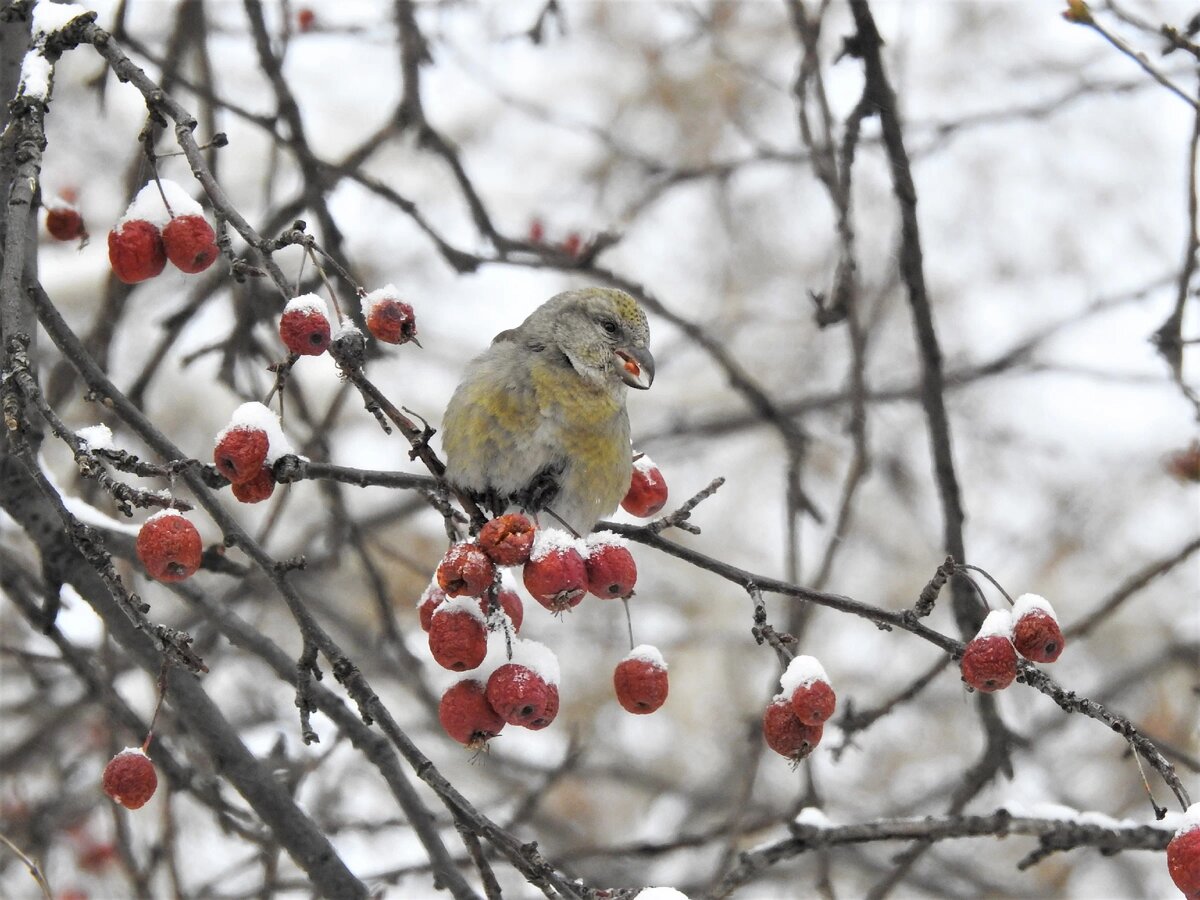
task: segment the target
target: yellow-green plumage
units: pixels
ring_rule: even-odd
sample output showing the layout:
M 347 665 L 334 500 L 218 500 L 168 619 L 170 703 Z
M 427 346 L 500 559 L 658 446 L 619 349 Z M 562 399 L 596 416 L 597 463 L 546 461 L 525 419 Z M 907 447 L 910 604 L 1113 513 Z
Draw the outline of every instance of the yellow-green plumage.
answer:
M 646 387 L 653 372 L 645 316 L 631 296 L 616 290 L 591 288 L 559 294 L 537 309 L 521 326 L 497 336 L 490 348 L 472 362 L 446 410 L 442 433 L 449 482 L 471 492 L 493 506 L 547 507 L 582 535 L 616 507 L 628 489 L 631 472 L 630 432 L 625 406 L 626 383 L 634 383 L 622 371 L 622 360 L 634 356 L 648 369 Z

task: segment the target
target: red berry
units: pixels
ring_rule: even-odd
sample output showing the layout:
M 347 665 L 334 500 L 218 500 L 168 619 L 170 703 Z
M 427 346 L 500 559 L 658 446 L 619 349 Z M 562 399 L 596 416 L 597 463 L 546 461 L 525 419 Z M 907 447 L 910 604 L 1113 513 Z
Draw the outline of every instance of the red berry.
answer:
M 379 340 L 387 343 L 399 345 L 414 340 L 417 332 L 414 312 L 411 305 L 400 300 L 396 288 L 391 284 L 367 294 L 362 298 L 362 311 L 368 330 Z
M 668 489 L 661 472 L 645 455 L 634 462 L 630 487 L 620 506 L 631 514 L 641 518 L 646 518 L 654 515 L 664 507 L 668 497 Z
M 444 693 L 439 704 L 439 719 L 446 733 L 453 739 L 473 749 L 481 749 L 489 739 L 498 735 L 505 725 L 504 719 L 497 714 L 487 701 L 484 686 L 480 681 L 468 678 L 457 682 Z
M 1002 633 L 973 638 L 966 646 L 960 665 L 963 680 L 974 689 L 988 693 L 1004 689 L 1014 681 L 1017 671 L 1017 661 L 1016 652 L 1010 639 Z
M 650 714 L 660 708 L 667 698 L 669 687 L 667 668 L 658 649 L 647 645 L 643 645 L 636 648 L 618 664 L 614 671 L 614 685 L 617 698 L 620 704 L 626 711 L 636 714 Z
M 1172 879 L 1181 892 L 1190 900 L 1200 900 L 1200 804 L 1193 804 L 1188 810 L 1188 817 L 1194 810 L 1198 814 L 1194 822 L 1185 821 L 1184 826 L 1176 833 L 1167 846 L 1167 859 L 1168 869 Z
M 310 31 L 314 24 L 315 20 L 315 12 L 311 9 L 306 7 L 300 9 L 297 14 L 297 26 L 299 31 L 303 33 Z
M 418 602 L 418 609 L 419 619 L 422 629 L 426 632 L 430 631 L 433 614 L 437 608 L 446 598 L 446 594 L 438 585 L 431 583 L 422 594 Z
M 1011 611 L 1014 622 L 1012 639 L 1017 651 L 1028 660 L 1049 664 L 1057 659 L 1065 647 L 1065 641 L 1053 609 L 1045 599 L 1037 595 L 1027 593 L 1018 597 Z
M 575 606 L 582 601 L 587 585 L 587 573 L 583 558 L 575 546 L 576 542 L 557 529 L 547 529 L 538 532 L 530 559 L 523 567 L 523 580 L 526 588 L 537 601 L 552 612 L 560 612 Z
M 112 758 L 104 769 L 102 783 L 105 794 L 119 804 L 131 810 L 141 808 L 153 795 L 157 786 L 157 777 L 153 765 L 146 754 L 139 748 L 127 748 Z
M 475 597 L 480 596 L 494 582 L 495 570 L 493 563 L 478 545 L 469 542 L 452 545 L 437 568 L 436 577 L 439 585 L 451 598 L 465 595 Z
M 194 525 L 177 511 L 165 510 L 149 517 L 140 528 L 136 543 L 137 555 L 150 576 L 163 582 L 176 582 L 184 580 L 196 572 L 200 565 L 203 547 L 201 539 Z
M 96 843 L 89 842 L 80 848 L 76 857 L 76 862 L 82 870 L 94 873 L 102 872 L 119 859 L 119 853 L 116 846 L 112 842 Z
M 821 680 L 815 680 L 799 686 L 791 693 L 790 702 L 793 713 L 806 725 L 821 725 L 832 716 L 836 706 L 836 696 L 829 682 Z
M 528 560 L 533 544 L 535 533 L 534 524 L 525 516 L 518 513 L 511 513 L 494 518 L 486 523 L 480 531 L 476 541 L 494 563 L 501 566 L 509 566 L 522 565 Z
M 232 484 L 231 491 L 236 499 L 240 502 L 250 504 L 261 502 L 271 498 L 276 483 L 271 469 L 264 466 L 257 475 L 243 482 Z
M 569 256 L 574 257 L 578 256 L 584 247 L 583 241 L 581 235 L 577 232 L 571 231 L 564 239 L 560 245 L 562 252 Z
M 117 278 L 127 284 L 134 284 L 155 277 L 163 271 L 166 263 L 166 254 L 159 229 L 147 220 L 135 219 L 120 224 L 108 234 L 108 250 L 111 267 Z
M 268 435 L 263 429 L 249 426 L 233 426 L 225 429 L 218 435 L 213 454 L 214 464 L 218 471 L 232 483 L 237 484 L 259 478 L 270 446 Z
M 599 533 L 588 538 L 587 545 L 588 554 L 584 560 L 588 581 L 588 591 L 598 597 L 609 599 L 614 598 L 627 598 L 632 595 L 637 575 L 636 565 L 630 552 L 619 539 L 610 533 Z
M 291 353 L 303 356 L 315 356 L 323 354 L 329 346 L 331 339 L 331 327 L 324 302 L 311 293 L 292 299 L 286 306 L 279 323 L 279 334 L 284 344 Z
M 819 743 L 823 733 L 823 725 L 807 726 L 795 715 L 787 698 L 779 694 L 767 708 L 763 720 L 763 733 L 768 746 L 777 753 L 797 763 L 808 756 Z
M 535 218 L 530 221 L 528 237 L 529 242 L 533 244 L 540 244 L 544 239 L 544 224 L 539 218 Z
M 494 710 L 509 724 L 525 727 L 544 727 L 553 720 L 552 714 L 547 721 L 547 713 L 551 705 L 551 685 L 536 671 L 522 664 L 509 662 L 498 667 L 489 678 L 487 685 L 487 699 Z M 552 691 L 557 699 L 557 689 Z
M 437 608 L 432 616 L 429 634 L 429 645 L 432 656 L 442 667 L 455 671 L 464 671 L 477 668 L 486 656 L 487 648 L 487 634 L 483 618 L 471 597 L 458 601 L 447 601 Z
M 504 588 L 499 591 L 497 598 L 501 608 L 511 622 L 514 633 L 519 633 L 523 620 L 523 604 L 518 594 L 510 589 Z M 486 591 L 479 599 L 479 606 L 485 618 L 489 615 L 490 605 Z
M 173 217 L 162 231 L 162 239 L 167 257 L 178 269 L 189 274 L 195 274 L 203 271 L 210 266 L 219 254 L 219 249 L 216 243 L 214 231 L 202 215 L 187 214 Z
M 78 210 L 69 206 L 55 206 L 47 209 L 46 222 L 47 232 L 56 239 L 62 241 L 68 241 L 87 237 L 82 217 Z
M 530 730 L 541 730 L 549 726 L 556 719 L 560 706 L 560 696 L 558 686 L 554 684 L 549 684 L 547 700 L 540 716 L 523 726 Z

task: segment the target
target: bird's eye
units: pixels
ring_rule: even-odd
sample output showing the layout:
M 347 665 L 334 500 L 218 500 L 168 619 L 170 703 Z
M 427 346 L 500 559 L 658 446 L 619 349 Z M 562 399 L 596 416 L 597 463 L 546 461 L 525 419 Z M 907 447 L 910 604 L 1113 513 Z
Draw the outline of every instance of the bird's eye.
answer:
M 617 326 L 615 322 L 611 320 L 604 320 L 601 324 L 605 331 L 609 334 L 615 334 L 617 330 Z

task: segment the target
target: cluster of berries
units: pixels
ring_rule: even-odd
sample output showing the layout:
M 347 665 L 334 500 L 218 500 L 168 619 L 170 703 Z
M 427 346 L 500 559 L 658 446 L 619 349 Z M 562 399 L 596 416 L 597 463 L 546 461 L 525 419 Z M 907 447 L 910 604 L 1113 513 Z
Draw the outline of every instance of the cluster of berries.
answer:
M 1008 687 L 1016 678 L 1018 665 L 1017 654 L 1033 662 L 1052 663 L 1058 658 L 1065 646 L 1065 641 L 1053 608 L 1044 598 L 1034 594 L 1022 594 L 1015 602 L 1011 610 L 995 610 L 989 613 L 975 637 L 966 645 L 960 664 L 962 679 L 971 688 L 984 692 L 994 692 Z
M 292 298 L 285 307 L 279 322 L 280 338 L 289 352 L 298 356 L 319 356 L 327 350 L 332 338 L 333 328 L 326 304 L 321 298 L 311 293 Z M 410 342 L 418 343 L 415 316 L 412 306 L 399 298 L 399 291 L 391 283 L 384 287 L 361 295 L 361 306 L 363 317 L 369 331 L 378 341 L 398 345 Z
M 110 263 L 117 278 L 127 284 L 134 284 L 153 278 L 162 272 L 168 259 L 184 273 L 193 274 L 206 270 L 219 254 L 214 231 L 205 218 L 202 207 L 176 183 L 166 179 L 144 185 L 108 236 L 108 248 Z
M 796 763 L 806 758 L 819 743 L 823 735 L 824 724 L 832 715 L 836 707 L 836 695 L 822 665 L 814 656 L 801 655 L 792 659 L 780 680 L 781 690 L 767 707 L 763 720 L 763 734 L 768 746 L 777 753 Z
M 235 409 L 228 425 L 216 436 L 213 454 L 214 465 L 219 472 L 230 481 L 232 493 L 242 503 L 255 503 L 268 499 L 273 493 L 275 482 L 272 468 L 278 457 L 294 452 L 284 435 L 277 415 L 262 403 L 248 402 Z
M 577 231 L 572 230 L 560 241 L 555 244 L 558 250 L 570 257 L 577 258 L 590 248 L 590 243 L 585 241 L 582 235 Z M 541 219 L 535 218 L 530 221 L 528 236 L 529 242 L 536 245 L 547 245 L 545 226 Z

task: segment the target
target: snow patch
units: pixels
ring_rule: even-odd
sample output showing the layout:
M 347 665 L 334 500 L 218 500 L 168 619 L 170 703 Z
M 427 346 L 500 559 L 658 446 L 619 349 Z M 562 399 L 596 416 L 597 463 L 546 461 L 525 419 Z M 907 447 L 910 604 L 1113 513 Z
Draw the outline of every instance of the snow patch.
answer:
M 833 823 L 820 808 L 813 807 L 804 807 L 794 819 L 794 822 L 798 824 L 816 828 L 829 828 L 833 827 Z
M 1011 639 L 1013 635 L 1013 619 L 1012 614 L 1008 609 L 992 610 L 985 619 L 974 638 L 981 638 L 999 635 Z
M 51 33 L 65 28 L 70 22 L 89 11 L 88 9 L 78 4 L 70 3 L 55 3 L 50 0 L 39 0 L 34 9 L 32 19 L 32 31 L 35 36 Z
M 789 696 L 799 687 L 810 684 L 818 680 L 831 683 L 822 665 L 815 657 L 807 655 L 800 655 L 793 659 L 779 680 L 784 695 Z
M 280 456 L 294 454 L 294 450 L 282 430 L 277 414 L 261 403 L 252 401 L 243 404 L 236 409 L 232 415 L 229 424 L 217 434 L 213 445 L 219 444 L 230 431 L 241 429 L 257 429 L 266 433 L 269 443 L 267 454 L 263 463 L 270 468 Z
M 400 301 L 400 293 L 394 285 L 390 283 L 383 287 L 365 294 L 361 300 L 361 309 L 364 319 L 369 319 L 373 311 L 380 303 L 391 300 Z
M 1179 827 L 1176 832 L 1176 836 L 1189 832 L 1193 830 L 1200 829 L 1200 802 L 1190 805 L 1185 812 L 1181 814 Z
M 590 534 L 584 539 L 585 557 L 595 550 L 607 546 L 614 546 L 624 548 L 628 548 L 628 540 L 610 531 L 602 531 Z
M 31 49 L 23 58 L 21 69 L 19 93 L 30 98 L 35 98 L 45 101 L 49 94 L 50 86 L 50 80 L 54 67 L 38 49 Z
M 470 615 L 482 623 L 486 620 L 480 608 L 478 597 L 460 596 L 459 597 L 449 598 L 438 606 L 433 613 L 434 618 L 446 614 L 463 612 Z
M 587 550 L 586 545 L 580 540 L 573 537 L 562 529 L 548 528 L 546 529 L 538 529 L 535 534 L 530 556 L 531 561 L 537 561 L 554 552 L 564 552 L 572 549 L 585 557 Z
M 1044 613 L 1057 622 L 1058 619 L 1053 608 L 1049 602 L 1039 595 L 1027 593 L 1019 596 L 1012 607 L 1011 614 L 1014 621 L 1019 619 L 1029 612 L 1036 610 Z
M 157 184 L 152 180 L 142 187 L 117 223 L 116 231 L 129 221 L 144 220 L 161 229 L 168 224 L 173 214 L 177 216 L 190 215 L 204 216 L 203 207 L 186 192 L 180 185 L 169 179 L 161 178 Z M 169 213 L 163 201 L 164 197 L 172 210 Z
M 545 645 L 536 641 L 521 639 L 516 639 L 513 643 L 511 659 L 506 661 L 519 665 L 523 665 L 540 676 L 546 683 L 556 685 L 560 682 L 561 672 L 558 660 L 554 653 Z
M 643 661 L 655 667 L 666 671 L 668 667 L 661 653 L 658 648 L 652 645 L 643 644 L 634 648 L 624 659 L 629 660 L 634 659 Z
M 307 314 L 316 313 L 331 323 L 327 305 L 323 299 L 314 293 L 307 293 L 293 298 L 287 303 L 283 311 L 284 315 L 297 311 Z
M 115 450 L 113 435 L 109 427 L 103 424 L 81 428 L 76 434 L 89 450 Z

